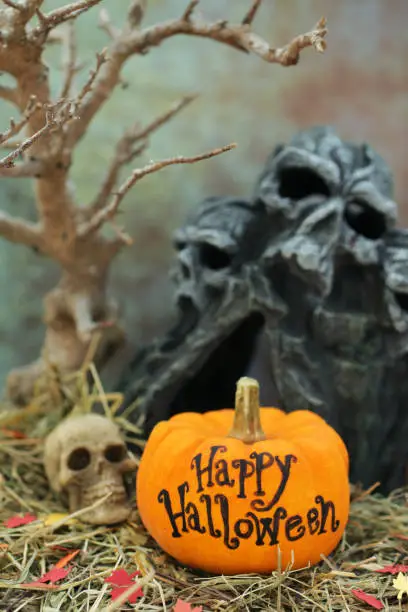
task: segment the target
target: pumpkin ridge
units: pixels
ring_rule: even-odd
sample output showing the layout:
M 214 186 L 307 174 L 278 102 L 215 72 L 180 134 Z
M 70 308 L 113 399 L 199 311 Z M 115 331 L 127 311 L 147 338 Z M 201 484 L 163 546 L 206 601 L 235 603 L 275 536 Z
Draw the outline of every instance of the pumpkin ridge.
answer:
M 178 460 L 182 459 L 184 454 L 187 453 L 194 452 L 194 449 L 201 440 L 196 439 L 190 442 L 189 446 L 180 447 L 180 443 L 178 446 L 172 438 L 176 431 L 170 429 L 168 432 L 166 437 L 161 440 L 161 449 L 164 444 L 169 445 L 169 451 L 165 454 L 172 459 L 171 460 L 163 463 L 163 457 L 161 453 L 157 452 L 152 453 L 150 460 L 149 471 L 151 474 L 151 486 L 154 488 L 157 482 L 164 482 L 168 479 L 176 474 L 176 469 L 180 469 L 177 463 Z M 177 430 L 177 438 L 179 432 L 184 430 Z M 187 429 L 186 434 L 190 433 Z M 157 478 L 154 477 L 158 474 Z

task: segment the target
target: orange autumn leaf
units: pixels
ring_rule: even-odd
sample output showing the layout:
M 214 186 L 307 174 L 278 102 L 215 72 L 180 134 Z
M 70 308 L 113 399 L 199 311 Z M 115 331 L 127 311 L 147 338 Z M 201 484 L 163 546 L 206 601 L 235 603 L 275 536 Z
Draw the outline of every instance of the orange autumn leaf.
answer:
M 408 541 L 408 535 L 397 533 L 393 533 L 395 534 L 390 534 L 390 536 L 400 540 L 407 541 Z
M 75 549 L 63 557 L 55 564 L 55 568 L 59 569 L 63 568 L 71 561 L 80 553 L 80 549 Z

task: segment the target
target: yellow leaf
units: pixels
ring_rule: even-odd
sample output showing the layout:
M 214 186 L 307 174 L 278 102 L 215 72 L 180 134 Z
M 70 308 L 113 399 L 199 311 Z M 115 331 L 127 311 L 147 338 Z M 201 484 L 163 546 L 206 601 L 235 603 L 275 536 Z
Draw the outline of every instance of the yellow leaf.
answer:
M 51 513 L 42 519 L 45 526 L 52 526 L 58 523 L 70 515 L 67 513 Z M 64 524 L 74 524 L 77 522 L 76 519 L 71 519 Z
M 408 575 L 405 575 L 401 572 L 399 572 L 397 578 L 393 580 L 393 587 L 399 591 L 397 596 L 399 601 L 400 600 L 401 600 L 404 593 L 408 594 Z

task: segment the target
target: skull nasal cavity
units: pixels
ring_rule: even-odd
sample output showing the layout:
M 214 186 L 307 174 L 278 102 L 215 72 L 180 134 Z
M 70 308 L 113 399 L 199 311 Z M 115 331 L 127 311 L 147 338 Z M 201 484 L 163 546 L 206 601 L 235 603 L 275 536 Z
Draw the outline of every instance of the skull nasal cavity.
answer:
M 124 446 L 118 445 L 109 445 L 105 450 L 104 455 L 107 460 L 112 463 L 116 463 L 121 461 L 125 458 L 126 454 L 126 450 Z
M 182 271 L 183 277 L 187 279 L 191 277 L 190 269 L 189 268 L 186 264 L 182 263 L 181 265 L 181 269 Z
M 291 168 L 282 168 L 279 173 L 279 195 L 282 197 L 297 200 L 313 195 L 323 195 L 328 197 L 331 194 L 329 188 L 323 179 L 314 171 L 308 168 L 297 167 Z
M 71 452 L 68 458 L 67 464 L 69 469 L 76 471 L 81 470 L 85 468 L 90 464 L 91 458 L 90 452 L 84 447 L 80 447 Z
M 230 265 L 231 261 L 230 255 L 221 249 L 210 244 L 202 244 L 199 248 L 199 254 L 200 264 L 210 269 L 215 270 L 219 270 L 227 267 Z
M 348 225 L 357 233 L 371 240 L 377 240 L 386 232 L 386 221 L 384 215 L 362 200 L 354 200 L 346 205 L 345 215 L 345 219 Z

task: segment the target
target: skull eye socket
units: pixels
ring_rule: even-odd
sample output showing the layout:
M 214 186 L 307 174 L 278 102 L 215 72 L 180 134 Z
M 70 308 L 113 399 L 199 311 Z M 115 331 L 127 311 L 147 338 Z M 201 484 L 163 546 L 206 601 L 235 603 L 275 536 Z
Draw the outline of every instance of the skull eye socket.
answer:
M 111 445 L 106 448 L 104 454 L 106 460 L 112 463 L 117 463 L 125 459 L 126 455 L 126 449 L 124 446 L 117 444 L 119 445 Z
M 279 173 L 279 195 L 284 198 L 288 198 L 294 200 L 302 199 L 312 195 L 317 195 L 330 196 L 330 189 L 324 180 L 314 171 L 308 168 L 300 167 L 290 167 L 286 168 L 282 168 Z
M 185 249 L 187 245 L 187 243 L 181 240 L 175 240 L 173 243 L 174 248 L 178 251 L 181 251 Z
M 408 312 L 408 294 L 400 292 L 396 292 L 395 294 L 394 292 L 394 297 L 398 305 L 403 311 Z
M 204 243 L 199 246 L 199 260 L 201 265 L 212 270 L 220 270 L 227 267 L 231 264 L 231 259 L 230 255 L 223 250 L 211 244 Z
M 74 471 L 79 471 L 84 469 L 90 465 L 91 459 L 91 455 L 89 451 L 84 447 L 80 447 L 71 452 L 69 456 L 67 462 L 68 468 Z
M 377 240 L 386 232 L 386 223 L 385 216 L 363 200 L 359 199 L 356 199 L 346 204 L 345 215 L 345 220 L 350 227 L 357 233 L 371 240 Z

